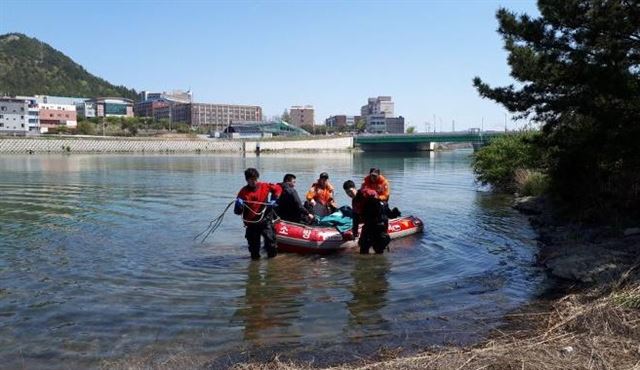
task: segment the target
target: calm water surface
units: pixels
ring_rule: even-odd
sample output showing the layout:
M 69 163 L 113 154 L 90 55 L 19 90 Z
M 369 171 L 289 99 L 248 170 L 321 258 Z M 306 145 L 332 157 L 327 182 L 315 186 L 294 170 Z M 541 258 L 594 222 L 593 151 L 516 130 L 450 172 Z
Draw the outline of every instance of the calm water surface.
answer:
M 475 184 L 469 165 L 469 150 L 432 154 L 342 154 L 242 156 L 82 155 L 0 156 L 0 367 L 92 368 L 108 361 L 156 355 L 183 354 L 211 358 L 212 367 L 223 367 L 233 362 L 282 352 L 286 358 L 313 360 L 318 364 L 357 360 L 384 346 L 416 350 L 426 345 L 475 341 L 500 322 L 501 316 L 529 300 L 542 289 L 543 274 L 532 266 L 535 249 L 534 235 L 525 218 L 509 208 L 509 198 L 492 194 Z M 278 182 L 286 172 L 296 173 L 301 194 L 321 171 L 327 171 L 338 190 L 345 179 L 361 180 L 370 167 L 380 167 L 392 184 L 391 205 L 423 219 L 427 232 L 392 242 L 390 254 L 362 256 L 350 251 L 330 257 L 282 255 L 273 260 L 249 261 L 240 218 L 229 212 L 221 228 L 202 245 L 192 240 L 231 201 L 244 182 L 242 171 L 250 165 L 259 168 L 262 180 Z M 337 198 L 345 205 L 348 198 L 340 191 Z

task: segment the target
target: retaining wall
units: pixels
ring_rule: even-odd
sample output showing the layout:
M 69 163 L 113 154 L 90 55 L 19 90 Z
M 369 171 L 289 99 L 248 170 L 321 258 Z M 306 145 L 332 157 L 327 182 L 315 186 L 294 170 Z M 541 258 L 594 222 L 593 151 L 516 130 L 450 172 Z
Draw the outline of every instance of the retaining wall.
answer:
M 140 152 L 159 153 L 168 152 L 255 152 L 258 141 L 222 140 L 185 140 L 126 138 L 82 138 L 74 137 L 48 138 L 0 138 L 0 153 L 35 153 L 58 152 L 105 153 Z M 261 151 L 332 151 L 348 150 L 353 147 L 353 138 L 343 138 L 273 141 L 259 141 Z

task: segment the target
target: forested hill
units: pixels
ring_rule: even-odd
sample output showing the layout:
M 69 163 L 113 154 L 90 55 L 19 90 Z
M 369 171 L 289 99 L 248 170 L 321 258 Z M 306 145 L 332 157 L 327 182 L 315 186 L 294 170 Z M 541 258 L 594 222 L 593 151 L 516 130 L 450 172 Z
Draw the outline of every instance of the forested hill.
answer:
M 122 86 L 115 86 L 106 81 L 87 72 L 84 68 L 62 53 L 49 45 L 38 40 L 18 33 L 0 35 L 0 95 L 45 95 L 91 97 L 102 96 L 116 96 L 136 99 L 136 91 Z

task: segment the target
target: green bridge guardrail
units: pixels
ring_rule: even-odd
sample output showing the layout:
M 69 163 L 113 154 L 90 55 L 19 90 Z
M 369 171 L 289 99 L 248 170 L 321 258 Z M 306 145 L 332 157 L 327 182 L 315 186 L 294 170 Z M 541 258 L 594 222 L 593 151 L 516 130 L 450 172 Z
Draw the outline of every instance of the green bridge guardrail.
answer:
M 380 144 L 403 143 L 415 143 L 438 142 L 484 142 L 498 136 L 509 134 L 504 132 L 488 132 L 452 132 L 430 133 L 406 134 L 382 134 L 360 135 L 354 137 L 355 144 Z

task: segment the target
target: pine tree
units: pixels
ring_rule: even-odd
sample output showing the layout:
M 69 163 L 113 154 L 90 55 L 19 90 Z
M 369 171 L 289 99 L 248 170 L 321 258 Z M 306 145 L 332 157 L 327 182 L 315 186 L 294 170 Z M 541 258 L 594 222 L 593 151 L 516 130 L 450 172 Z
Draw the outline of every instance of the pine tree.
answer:
M 499 32 L 504 40 L 512 76 L 519 84 L 502 87 L 491 87 L 477 76 L 473 82 L 480 95 L 502 104 L 521 118 L 528 118 L 543 124 L 540 144 L 546 152 L 548 170 L 551 177 L 553 193 L 586 216 L 603 216 L 603 212 L 615 210 L 617 214 L 640 216 L 640 3 L 636 1 L 612 0 L 538 0 L 541 17 L 533 18 L 527 15 L 517 15 L 503 8 L 498 11 Z

